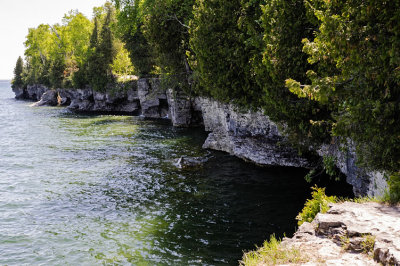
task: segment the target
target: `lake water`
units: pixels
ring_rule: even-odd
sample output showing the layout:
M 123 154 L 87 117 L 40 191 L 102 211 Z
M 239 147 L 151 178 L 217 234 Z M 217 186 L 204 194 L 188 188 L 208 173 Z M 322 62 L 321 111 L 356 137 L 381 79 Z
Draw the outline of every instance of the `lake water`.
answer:
M 217 265 L 224 264 L 237 265 L 243 250 L 254 249 L 255 244 L 259 245 L 273 233 L 279 236 L 293 234 L 296 224 L 295 217 L 302 207 L 311 190 L 303 178 L 305 171 L 300 169 L 278 168 L 258 168 L 226 154 L 202 150 L 201 145 L 207 135 L 200 129 L 177 129 L 162 121 L 150 121 L 128 116 L 80 115 L 69 112 L 65 108 L 47 107 L 34 108 L 27 102 L 15 100 L 9 82 L 0 82 L 0 265 Z M 207 156 L 211 158 L 203 167 L 183 170 L 175 167 L 174 162 L 181 156 Z

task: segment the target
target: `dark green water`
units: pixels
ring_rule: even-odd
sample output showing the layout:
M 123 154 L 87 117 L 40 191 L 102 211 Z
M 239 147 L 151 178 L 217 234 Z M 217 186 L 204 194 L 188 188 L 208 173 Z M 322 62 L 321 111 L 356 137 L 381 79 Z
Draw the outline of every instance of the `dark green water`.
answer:
M 222 153 L 208 152 L 200 148 L 206 136 L 201 130 L 176 129 L 163 122 L 145 121 L 137 117 L 117 116 L 87 116 L 73 114 L 62 108 L 31 108 L 29 102 L 15 101 L 9 83 L 0 82 L 0 265 L 213 265 L 226 264 L 235 265 L 242 255 L 242 250 L 253 249 L 255 244 L 259 245 L 273 233 L 280 237 L 285 231 L 289 236 L 295 229 L 295 218 L 309 194 L 309 185 L 303 181 L 304 171 L 297 169 L 273 168 L 259 168 Z M 182 155 L 189 156 L 209 156 L 213 157 L 201 168 L 186 170 L 177 169 L 173 162 Z

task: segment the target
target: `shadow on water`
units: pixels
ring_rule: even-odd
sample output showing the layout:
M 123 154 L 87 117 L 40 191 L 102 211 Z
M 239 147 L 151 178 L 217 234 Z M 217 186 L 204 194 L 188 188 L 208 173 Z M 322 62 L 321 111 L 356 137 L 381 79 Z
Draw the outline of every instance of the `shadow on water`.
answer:
M 176 129 L 164 124 L 155 125 L 155 122 L 140 121 L 141 125 L 137 133 L 130 138 L 135 147 L 124 165 L 113 170 L 113 174 L 106 180 L 107 186 L 102 188 L 100 200 L 111 199 L 118 211 L 123 212 L 135 220 L 139 228 L 133 231 L 132 238 L 139 239 L 144 247 L 138 250 L 131 242 L 120 247 L 120 260 L 127 259 L 130 263 L 149 262 L 167 264 L 197 264 L 201 265 L 234 264 L 241 258 L 243 250 L 254 249 L 255 244 L 260 245 L 272 234 L 281 237 L 285 234 L 291 237 L 296 227 L 296 216 L 303 206 L 311 191 L 312 184 L 305 182 L 303 177 L 308 173 L 306 169 L 276 167 L 262 168 L 220 152 L 203 151 L 200 147 L 207 135 L 197 129 Z M 204 166 L 192 169 L 177 169 L 173 163 L 182 155 L 188 156 L 210 156 L 211 158 Z M 347 196 L 351 195 L 350 188 L 343 183 L 327 182 L 326 178 L 317 183 L 321 186 L 330 186 L 333 193 Z M 136 255 L 131 253 L 136 249 Z

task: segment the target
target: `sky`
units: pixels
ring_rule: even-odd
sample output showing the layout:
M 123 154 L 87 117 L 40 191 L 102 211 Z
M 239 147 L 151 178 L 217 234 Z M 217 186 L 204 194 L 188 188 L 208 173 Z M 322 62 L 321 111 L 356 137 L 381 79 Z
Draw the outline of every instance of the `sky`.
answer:
M 65 13 L 71 10 L 77 9 L 89 18 L 92 18 L 92 11 L 93 7 L 103 5 L 107 0 L 0 0 L 0 79 L 12 79 L 14 69 L 18 56 L 24 56 L 24 44 L 25 38 L 28 33 L 28 28 L 36 27 L 40 24 L 51 24 L 60 23 Z

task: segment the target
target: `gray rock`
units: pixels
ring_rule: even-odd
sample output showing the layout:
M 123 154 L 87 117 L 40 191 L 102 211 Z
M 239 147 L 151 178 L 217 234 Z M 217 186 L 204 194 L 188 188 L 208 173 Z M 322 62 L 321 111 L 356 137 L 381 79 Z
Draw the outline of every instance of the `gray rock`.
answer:
M 12 89 L 15 94 L 15 98 L 18 99 L 25 99 L 26 97 L 26 92 L 24 88 L 17 87 L 13 87 Z
M 291 240 L 287 238 L 282 241 L 283 247 L 295 247 L 301 250 L 302 254 L 306 255 L 310 260 L 306 265 L 314 265 L 324 260 L 324 265 L 379 265 L 379 263 L 386 265 L 400 265 L 400 223 L 398 222 L 400 218 L 400 209 L 397 207 L 392 207 L 372 202 L 362 204 L 350 202 L 343 203 L 333 204 L 331 210 L 324 214 L 318 214 L 312 223 L 304 223 L 297 231 Z
M 168 116 L 168 109 L 167 97 L 165 93 L 161 88 L 160 83 L 158 79 L 145 79 L 143 78 L 138 80 L 137 87 L 138 85 L 138 97 L 140 101 L 142 115 L 149 118 L 164 118 Z
M 130 113 L 135 113 L 139 112 L 140 108 L 140 104 L 138 100 L 136 101 L 128 102 L 124 104 L 118 106 L 118 109 L 117 107 L 116 111 Z
M 318 153 L 321 157 L 326 156 L 333 156 L 335 159 L 335 164 L 346 177 L 346 181 L 353 186 L 353 191 L 356 196 L 383 196 L 387 187 L 387 181 L 385 180 L 384 173 L 375 171 L 367 171 L 364 169 L 357 166 L 357 159 L 355 151 L 355 144 L 350 140 L 342 140 L 342 144 L 339 138 L 335 138 L 335 143 L 323 145 L 317 150 Z
M 58 104 L 58 95 L 57 91 L 53 90 L 47 90 L 42 96 L 40 100 L 41 101 L 36 102 L 33 106 L 57 106 Z
M 241 112 L 232 105 L 228 104 L 223 104 L 213 100 L 205 98 L 201 98 L 200 103 L 203 115 L 205 130 L 211 132 L 202 147 L 217 150 L 224 151 L 241 158 L 255 163 L 261 165 L 272 166 L 272 165 L 300 167 L 310 167 L 312 164 L 305 158 L 298 156 L 296 151 L 288 145 L 284 137 L 280 134 L 276 125 L 266 116 L 260 112 Z
M 50 90 L 50 89 L 44 86 L 39 84 L 40 85 L 28 85 L 26 91 L 27 95 L 27 99 L 38 101 L 40 100 L 42 96 L 46 91 Z
M 171 89 L 167 89 L 167 98 L 169 109 L 169 118 L 171 119 L 173 126 L 178 127 L 184 127 L 197 126 L 202 125 L 203 119 L 202 120 L 201 106 L 198 99 L 192 99 L 188 96 L 183 93 L 183 92 Z
M 181 168 L 190 168 L 203 166 L 209 159 L 209 157 L 180 157 L 175 164 L 176 167 Z

